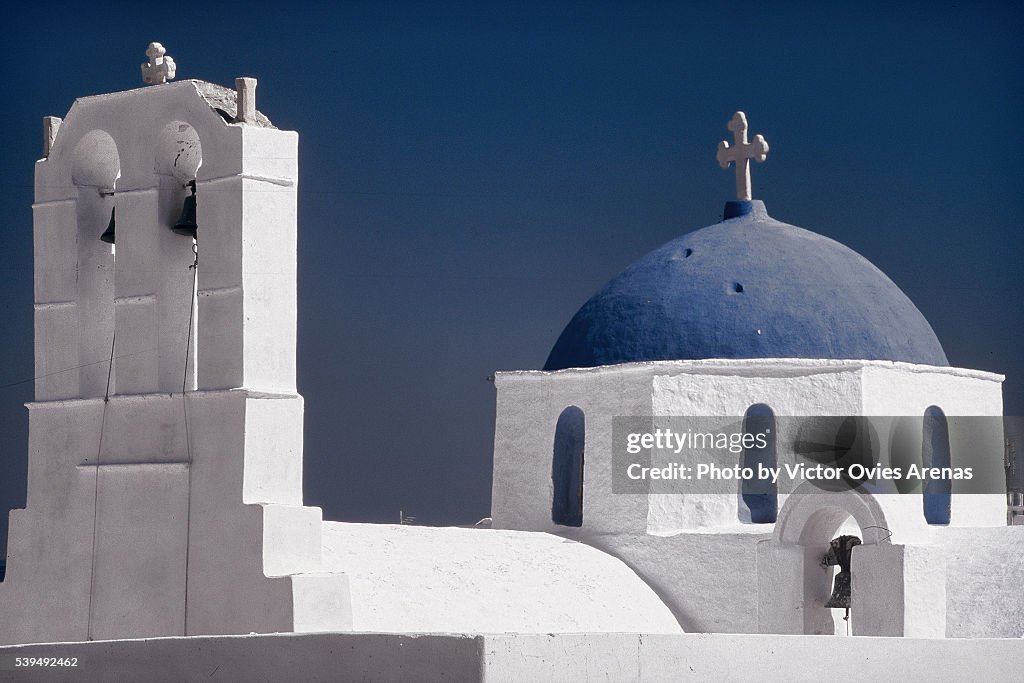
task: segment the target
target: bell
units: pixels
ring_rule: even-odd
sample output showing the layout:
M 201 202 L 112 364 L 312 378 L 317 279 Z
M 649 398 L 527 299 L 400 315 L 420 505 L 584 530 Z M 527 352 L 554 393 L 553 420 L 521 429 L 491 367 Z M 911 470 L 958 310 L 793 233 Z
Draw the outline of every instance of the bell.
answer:
M 849 609 L 851 606 L 851 575 L 848 571 L 842 570 L 835 576 L 832 593 L 829 599 L 824 605 L 828 608 L 844 608 Z
M 850 570 L 852 549 L 862 543 L 858 537 L 850 535 L 843 535 L 833 539 L 830 543 L 829 549 L 822 562 L 823 566 L 839 566 L 840 570 L 835 576 L 832 594 L 825 604 L 826 608 L 844 608 L 848 611 L 851 607 L 851 583 L 852 575 Z
M 191 194 L 185 198 L 181 215 L 176 223 L 171 229 L 176 233 L 193 237 L 197 237 L 196 209 L 196 188 L 195 181 L 191 181 L 189 185 L 191 189 Z
M 104 233 L 100 236 L 100 240 L 106 243 L 115 244 L 115 214 L 116 208 L 112 209 L 110 220 Z

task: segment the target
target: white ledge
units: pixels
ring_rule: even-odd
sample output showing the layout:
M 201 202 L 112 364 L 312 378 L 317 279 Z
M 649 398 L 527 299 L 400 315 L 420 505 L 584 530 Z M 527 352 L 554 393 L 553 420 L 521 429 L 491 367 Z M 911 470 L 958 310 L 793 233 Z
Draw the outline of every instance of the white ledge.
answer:
M 979 379 L 994 382 L 1005 381 L 1005 375 L 986 371 L 948 366 L 936 366 L 895 361 L 880 360 L 777 358 L 757 358 L 753 359 L 714 359 L 635 362 L 584 368 L 568 368 L 554 371 L 532 370 L 499 371 L 495 373 L 495 381 L 524 380 L 595 375 L 621 374 L 626 376 L 680 374 L 766 376 L 785 376 L 850 372 L 869 367 Z

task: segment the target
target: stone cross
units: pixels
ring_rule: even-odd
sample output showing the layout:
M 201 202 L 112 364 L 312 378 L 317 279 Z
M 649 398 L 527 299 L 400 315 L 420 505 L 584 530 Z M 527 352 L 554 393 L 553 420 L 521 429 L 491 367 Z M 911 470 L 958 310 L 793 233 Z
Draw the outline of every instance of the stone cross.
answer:
M 717 160 L 722 168 L 728 168 L 730 163 L 735 162 L 736 166 L 736 184 L 737 200 L 752 200 L 750 172 L 750 158 L 755 159 L 759 162 L 763 162 L 769 150 L 769 145 L 761 134 L 757 134 L 752 143 L 747 140 L 748 126 L 746 115 L 741 111 L 737 111 L 732 118 L 728 125 L 728 129 L 734 133 L 734 145 L 730 146 L 727 141 L 721 141 L 718 146 L 717 155 Z
M 142 80 L 148 85 L 164 83 L 175 77 L 176 67 L 174 60 L 170 56 L 166 56 L 166 49 L 158 42 L 151 42 L 145 53 L 148 58 L 148 62 L 141 65 Z

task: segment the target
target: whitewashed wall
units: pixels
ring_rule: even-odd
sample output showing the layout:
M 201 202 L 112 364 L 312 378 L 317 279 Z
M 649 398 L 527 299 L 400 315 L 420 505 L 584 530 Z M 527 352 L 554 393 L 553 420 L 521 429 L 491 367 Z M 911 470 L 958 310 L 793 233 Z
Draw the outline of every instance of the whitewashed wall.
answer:
M 0 647 L 0 672 L 10 680 L 39 680 L 39 670 L 14 670 L 14 657 L 53 657 L 74 654 L 80 660 L 77 670 L 46 669 L 48 681 L 142 679 L 155 682 L 189 680 L 278 681 L 392 680 L 517 682 L 610 681 L 638 682 L 763 680 L 821 681 L 823 669 L 836 666 L 843 681 L 909 680 L 958 681 L 979 679 L 1016 680 L 1024 665 L 1024 651 L 1019 640 L 941 640 L 878 638 L 812 638 L 799 636 L 706 634 L 661 635 L 634 633 L 606 634 L 334 634 L 228 636 Z

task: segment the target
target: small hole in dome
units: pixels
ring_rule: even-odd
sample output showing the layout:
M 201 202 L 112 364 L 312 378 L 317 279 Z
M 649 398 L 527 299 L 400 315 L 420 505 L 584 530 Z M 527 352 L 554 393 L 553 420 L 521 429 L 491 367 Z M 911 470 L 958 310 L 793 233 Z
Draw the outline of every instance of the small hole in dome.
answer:
M 686 258 L 690 257 L 692 255 L 693 251 L 691 248 L 687 248 L 683 250 L 683 257 Z
M 743 285 L 737 282 L 733 284 L 733 291 L 736 293 L 742 293 L 744 290 Z

